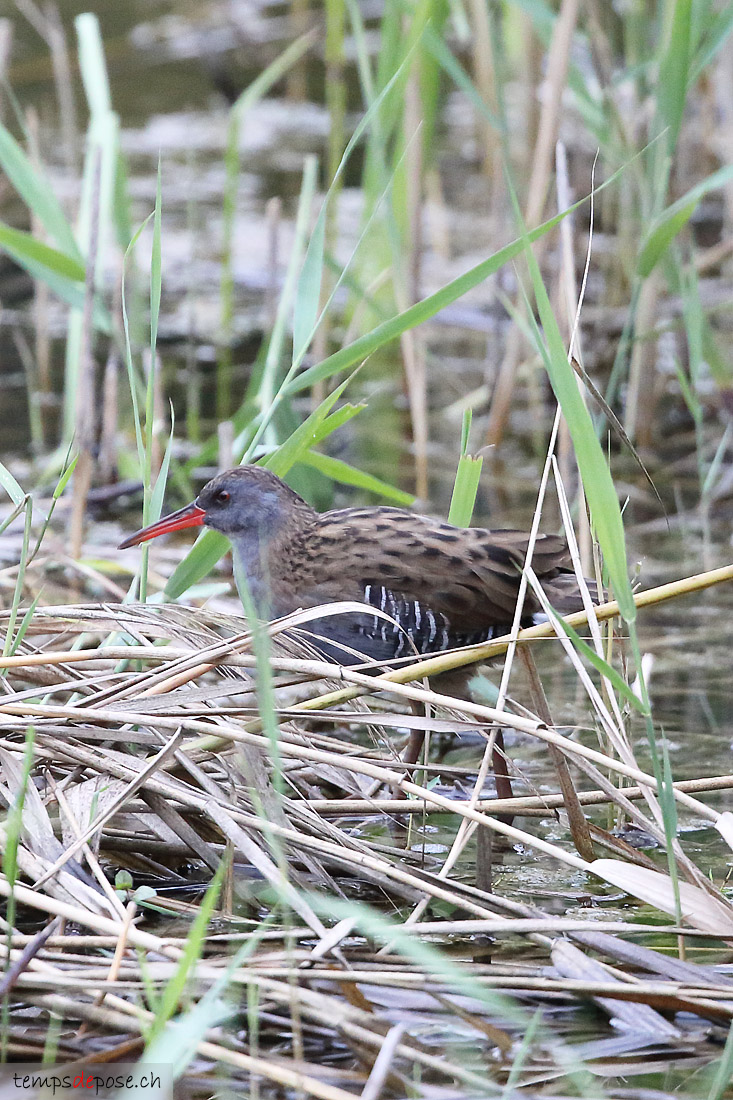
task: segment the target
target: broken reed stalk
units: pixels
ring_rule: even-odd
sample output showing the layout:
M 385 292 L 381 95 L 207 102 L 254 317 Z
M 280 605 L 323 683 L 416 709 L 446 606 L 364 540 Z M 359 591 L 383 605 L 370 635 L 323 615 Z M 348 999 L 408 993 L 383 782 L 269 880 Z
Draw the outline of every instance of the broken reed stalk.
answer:
M 370 800 L 353 798 L 346 802 L 342 799 L 310 799 L 309 806 L 321 816 L 349 817 L 370 814 L 405 814 L 442 813 L 441 808 L 417 798 L 408 801 L 393 799 Z M 547 794 L 548 795 L 515 796 L 511 799 L 481 799 L 473 805 L 484 814 L 499 815 L 510 812 L 517 815 L 542 817 L 556 809 L 563 808 L 563 794 Z M 689 794 L 694 794 L 733 789 L 733 775 L 721 775 L 677 782 L 673 784 L 674 789 Z M 611 800 L 610 795 L 600 790 L 576 792 L 579 801 L 582 806 L 594 806 L 608 804 Z M 631 801 L 638 801 L 644 799 L 644 792 L 641 786 L 623 787 L 623 796 Z M 467 799 L 455 799 L 455 806 L 460 807 L 469 804 Z
M 554 845 L 501 822 L 409 781 L 397 769 L 350 758 L 347 765 L 351 770 L 374 778 L 441 807 L 444 811 L 477 823 L 537 849 L 576 869 L 594 870 L 594 866 Z M 136 785 L 141 772 L 126 761 L 100 755 L 79 745 L 54 742 L 52 750 L 45 748 L 42 734 L 37 740 L 36 751 L 39 755 L 79 763 Z M 571 752 L 614 770 L 656 790 L 657 783 L 654 777 L 553 732 L 536 723 L 529 731 L 542 740 L 553 742 Z M 147 775 L 145 787 L 207 814 L 207 797 L 172 780 L 161 766 L 155 775 Z M 22 708 L 12 704 L 2 704 L 0 713 L 21 713 L 27 717 L 75 717 L 80 714 L 87 723 L 92 710 L 80 706 L 54 707 L 29 704 Z M 224 805 L 233 818 L 254 829 L 290 838 L 299 845 L 307 844 L 308 838 L 231 806 L 225 797 Z M 279 748 L 283 755 L 344 766 L 343 755 L 315 750 L 283 740 Z M 150 723 L 150 715 L 125 710 L 121 712 L 104 708 L 93 708 L 94 717 L 99 722 L 142 724 Z M 181 716 L 173 718 L 156 715 L 155 722 L 162 729 L 172 729 L 177 733 L 185 729 L 208 734 L 210 723 Z M 263 738 L 242 728 L 222 727 L 216 740 L 220 745 L 231 741 L 261 745 Z M 691 810 L 715 822 L 720 818 L 715 811 L 677 789 L 676 799 Z M 337 861 L 343 857 L 343 844 L 333 845 L 319 838 L 318 849 L 322 857 L 328 851 Z M 76 841 L 44 875 L 44 879 L 57 871 L 81 843 Z M 381 871 L 391 877 L 398 871 L 380 861 Z M 482 711 L 486 709 L 473 705 L 471 709 Z M 441 703 L 450 704 L 450 700 L 441 699 Z M 419 691 L 403 687 L 402 691 Z
M 296 714 L 320 710 L 349 700 L 365 692 L 399 688 L 404 682 L 497 655 L 507 647 L 511 638 L 505 637 L 486 644 L 444 654 L 380 676 L 363 676 L 347 669 L 339 671 L 342 678 L 355 681 L 352 686 L 304 700 L 291 709 Z M 640 609 L 733 579 L 733 564 L 721 568 L 673 582 L 636 594 L 635 603 Z M 213 752 L 236 740 L 252 736 L 256 730 L 256 721 L 241 730 L 228 729 L 224 735 L 210 735 L 204 723 L 183 720 L 190 730 L 205 734 L 189 744 L 189 751 Z M 0 667 L 20 667 L 42 663 L 57 664 L 82 660 L 100 660 L 100 651 L 96 649 L 67 653 L 59 652 L 0 658 Z M 509 714 L 498 714 L 482 706 L 478 717 L 485 721 L 501 721 L 545 739 L 554 734 L 536 728 L 537 724 Z M 289 668 L 322 676 L 336 675 L 336 667 L 323 662 L 273 660 L 273 667 Z M 5 702 L 0 709 L 6 713 L 42 713 L 50 715 L 73 717 L 76 708 L 39 707 Z M 243 663 L 243 659 L 232 656 L 231 643 L 211 648 L 207 660 L 193 671 L 200 673 L 226 659 L 233 663 Z M 518 640 L 524 642 L 549 637 L 553 632 L 552 624 L 546 623 L 519 631 Z M 616 601 L 599 606 L 594 612 L 600 621 L 619 615 Z M 580 627 L 588 621 L 583 611 L 566 619 L 573 627 Z M 137 654 L 143 647 L 115 648 L 114 656 Z M 593 757 L 597 763 L 619 767 L 606 756 L 594 752 Z M 652 778 L 622 768 L 630 778 L 644 782 Z M 420 698 L 427 697 L 422 689 L 402 687 L 400 694 L 419 691 Z M 200 660 L 201 654 L 185 650 L 187 660 Z M 149 656 L 159 657 L 163 651 L 151 648 Z M 576 745 L 573 752 L 593 752 Z M 135 717 L 130 713 L 127 720 L 134 721 Z M 124 717 L 120 712 L 115 719 Z M 441 702 L 451 702 L 434 697 Z M 477 711 L 473 704 L 469 709 Z

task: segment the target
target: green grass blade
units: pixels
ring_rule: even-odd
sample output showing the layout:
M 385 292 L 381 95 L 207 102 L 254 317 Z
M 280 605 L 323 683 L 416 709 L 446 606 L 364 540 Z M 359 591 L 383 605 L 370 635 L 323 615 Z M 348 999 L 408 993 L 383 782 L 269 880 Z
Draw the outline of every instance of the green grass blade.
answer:
M 598 655 L 595 649 L 591 646 L 559 615 L 552 609 L 552 615 L 554 621 L 571 641 L 580 654 L 587 660 L 638 713 L 646 716 L 649 712 L 648 704 L 644 704 L 624 678 L 615 668 Z
M 162 205 L 161 180 L 161 162 L 159 157 L 158 161 L 156 187 L 156 200 L 153 215 L 153 238 L 151 256 L 150 294 L 150 345 L 151 355 L 154 359 L 156 355 L 158 327 L 161 301 L 162 281 L 161 215 Z
M 25 503 L 25 520 L 21 552 L 5 638 L 3 648 L 3 656 L 9 655 L 13 649 L 13 636 L 19 608 L 22 597 L 27 563 L 29 558 L 31 530 L 33 511 L 32 497 L 28 496 Z
M 476 457 L 467 453 L 472 415 L 471 409 L 466 409 L 463 417 L 461 451 L 452 494 L 448 518 L 449 523 L 466 528 L 471 524 L 483 461 L 481 456 Z
M 76 261 L 83 268 L 83 261 L 71 226 L 48 181 L 40 175 L 20 145 L 5 127 L 0 122 L 0 167 L 23 201 L 37 218 L 50 238 L 55 241 L 60 251 Z
M 628 575 L 623 522 L 617 495 L 606 458 L 597 436 L 589 413 L 582 399 L 575 374 L 569 362 L 565 347 L 527 234 L 525 238 L 525 251 L 542 328 L 544 340 L 530 309 L 536 345 L 545 365 L 553 390 L 564 415 L 572 440 L 592 520 L 604 557 L 606 567 L 623 618 L 630 623 L 635 619 L 636 611 Z M 512 191 L 517 216 L 521 219 L 515 195 Z
M 733 1078 L 733 1022 L 730 1027 L 722 1055 L 715 1066 L 715 1074 L 710 1086 L 707 1096 L 707 1100 L 722 1100 L 728 1090 L 728 1086 Z
M 299 459 L 300 463 L 317 470 L 333 481 L 377 494 L 403 507 L 410 507 L 414 502 L 414 496 L 401 490 L 378 478 L 368 474 L 342 461 L 309 449 Z
M 6 820 L 6 840 L 5 847 L 2 857 L 2 868 L 5 876 L 11 885 L 16 882 L 18 871 L 18 861 L 17 856 L 23 825 L 23 809 L 26 793 L 32 770 L 34 758 L 35 727 L 29 727 L 26 736 L 23 760 L 23 768 L 20 782 Z M 8 931 L 12 929 L 13 920 L 9 920 L 10 927 Z
M 78 455 L 70 460 L 71 448 L 69 448 L 63 460 L 62 470 L 52 495 L 52 502 L 47 514 L 43 521 L 34 546 L 27 561 L 32 561 L 39 551 L 55 510 L 58 501 L 61 497 L 77 465 Z
M 478 115 L 486 120 L 500 132 L 502 128 L 501 120 L 495 113 L 491 111 L 478 90 L 442 37 L 429 24 L 424 33 L 424 43 L 426 48 L 438 63 L 442 69 L 455 85 L 466 97 Z
M 103 41 L 97 16 L 91 12 L 86 12 L 77 16 L 74 21 L 79 45 L 79 65 L 87 101 L 92 112 L 104 114 L 111 111 L 111 96 L 104 55 Z
M 242 115 L 269 91 L 310 48 L 316 37 L 314 31 L 309 31 L 298 38 L 287 47 L 280 56 L 273 61 L 240 95 L 231 108 L 232 111 Z
M 52 495 L 54 504 L 59 500 L 72 476 L 78 460 L 78 454 L 69 462 L 69 454 L 67 453 L 64 463 L 63 469 Z
M 140 226 L 132 238 L 126 250 L 123 260 L 121 304 L 125 353 L 125 360 L 128 382 L 133 410 L 133 417 L 139 465 L 141 472 L 144 468 L 145 449 L 140 421 L 140 415 L 138 395 L 138 387 L 133 360 L 126 292 L 127 270 L 137 242 L 148 223 L 155 214 L 151 213 Z
M 479 484 L 483 461 L 482 457 L 465 454 L 460 456 L 449 509 L 448 522 L 457 526 L 466 527 L 470 525 L 473 514 Z
M 638 263 L 641 276 L 646 278 L 651 272 L 664 254 L 674 238 L 688 221 L 702 198 L 710 191 L 727 186 L 733 177 L 733 164 L 720 169 L 691 188 L 686 194 L 666 208 L 652 225 L 641 250 Z
M 317 162 L 315 157 L 308 156 L 305 160 L 296 217 L 293 245 L 272 331 L 257 392 L 250 396 L 262 413 L 271 408 L 275 395 L 278 379 L 278 369 L 283 361 L 288 322 L 300 279 L 302 283 L 300 271 L 312 218 L 312 212 L 317 182 Z M 297 346 L 298 337 L 297 332 L 298 322 L 296 301 L 296 310 L 294 342 Z M 274 431 L 268 431 L 266 439 L 275 443 L 276 437 Z M 320 288 L 320 273 L 317 278 L 316 297 Z M 255 431 L 252 438 L 258 437 Z
M 323 204 L 310 238 L 306 251 L 295 295 L 293 319 L 293 359 L 301 361 L 311 341 L 318 317 L 323 268 L 326 228 L 326 219 L 324 215 L 327 197 Z
M 530 1058 L 542 1020 L 542 1010 L 537 1009 L 524 1032 L 519 1046 L 514 1055 L 504 1088 L 501 1095 L 501 1100 L 513 1100 L 517 1096 L 518 1086 L 521 1080 L 522 1072 Z
M 673 845 L 676 840 L 678 832 L 678 820 L 676 799 L 669 752 L 668 742 L 665 738 L 662 742 L 662 776 L 658 791 L 659 802 L 662 813 L 668 859 L 668 866 L 673 885 L 676 904 L 676 919 L 679 924 L 683 921 L 679 892 L 679 883 L 676 862 L 673 855 Z
M 24 507 L 27 496 L 15 478 L 6 467 L 0 462 L 0 486 L 6 491 L 16 507 Z
M 175 419 L 174 411 L 171 405 L 171 428 L 168 440 L 159 471 L 154 484 L 151 495 L 149 513 L 149 522 L 155 522 L 160 518 L 168 475 L 174 437 Z
M 156 378 L 158 369 L 157 352 L 157 335 L 161 296 L 161 270 L 162 266 L 161 245 L 161 210 L 162 206 L 161 183 L 161 166 L 159 161 L 157 174 L 155 207 L 153 213 L 153 234 L 150 275 L 150 362 L 146 389 L 143 458 L 143 525 L 147 526 L 154 518 L 151 511 L 153 492 L 153 473 L 152 469 L 155 415 Z M 146 542 L 142 549 L 140 573 L 140 601 L 145 602 L 147 595 L 147 582 L 149 546 Z M 160 487 L 161 504 L 165 477 Z
M 40 591 L 33 599 L 30 605 L 26 610 L 11 645 L 9 655 L 12 656 L 16 654 L 30 624 L 41 596 Z
M 518 238 L 449 283 L 444 287 L 379 325 L 350 344 L 329 356 L 320 363 L 302 372 L 287 384 L 286 391 L 290 394 L 297 393 L 354 366 L 409 330 L 428 320 L 463 296 L 524 251 L 524 238 Z M 528 233 L 528 240 L 533 243 L 554 228 L 566 217 L 588 200 L 591 196 L 585 196 L 566 210 L 559 213 Z M 625 166 L 594 190 L 595 196 L 608 186 L 625 170 Z
M 42 242 L 28 233 L 11 227 L 0 221 L 0 247 L 34 279 L 44 283 L 60 298 L 68 304 L 77 308 L 83 308 L 85 271 L 83 265 L 77 259 Z M 98 310 L 95 320 L 99 322 L 100 314 Z M 109 320 L 105 323 L 109 328 Z
M 206 530 L 197 540 L 182 562 L 177 566 L 165 587 L 164 592 L 167 599 L 176 599 L 210 572 L 216 564 L 226 553 L 230 547 L 229 541 L 224 535 L 212 530 Z
M 14 505 L 13 509 L 0 521 L 0 534 L 3 534 L 7 529 L 17 518 L 23 510 L 27 499 L 25 496 L 20 503 Z
M 346 380 L 322 401 L 310 415 L 272 455 L 268 456 L 263 464 L 279 476 L 284 477 L 295 463 L 308 451 L 313 444 L 323 438 L 322 430 L 327 422 L 328 414 L 345 389 L 349 381 Z M 332 431 L 361 410 L 364 406 L 346 406 L 337 412 L 338 422 L 328 429 L 326 433 L 330 435 Z
M 710 21 L 703 31 L 696 55 L 690 67 L 689 87 L 692 87 L 725 43 L 733 27 L 733 4 L 724 4 L 718 13 L 713 13 Z
M 657 105 L 659 117 L 662 125 L 668 128 L 666 143 L 667 149 L 670 153 L 676 146 L 686 102 L 691 56 L 692 0 L 675 0 L 672 11 L 664 52 L 660 60 L 657 88 Z

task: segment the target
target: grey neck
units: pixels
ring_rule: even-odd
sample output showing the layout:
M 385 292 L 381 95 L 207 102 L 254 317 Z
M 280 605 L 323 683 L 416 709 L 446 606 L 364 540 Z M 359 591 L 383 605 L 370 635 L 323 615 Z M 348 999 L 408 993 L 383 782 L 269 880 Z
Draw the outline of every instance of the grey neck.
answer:
M 272 597 L 267 550 L 267 540 L 260 538 L 256 531 L 248 531 L 232 541 L 235 579 L 246 611 L 251 601 L 254 611 L 259 618 L 267 620 L 276 613 L 272 606 Z

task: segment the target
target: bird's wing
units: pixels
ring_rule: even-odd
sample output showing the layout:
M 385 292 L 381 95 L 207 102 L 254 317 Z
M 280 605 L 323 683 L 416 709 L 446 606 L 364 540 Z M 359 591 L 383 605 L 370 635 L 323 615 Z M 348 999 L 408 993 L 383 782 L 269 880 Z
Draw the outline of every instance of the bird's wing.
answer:
M 377 508 L 373 509 L 350 509 L 325 514 L 309 544 L 308 578 L 302 577 L 301 590 L 309 592 L 309 602 L 315 604 L 338 598 L 358 599 L 412 624 L 429 611 L 436 617 L 439 631 L 443 619 L 451 637 L 479 634 L 488 628 L 511 623 L 529 536 L 521 532 L 462 529 L 395 509 Z M 550 581 L 567 566 L 567 551 L 563 540 L 554 536 L 539 536 L 533 557 L 533 566 L 538 575 Z M 528 615 L 537 609 L 530 595 L 526 606 Z

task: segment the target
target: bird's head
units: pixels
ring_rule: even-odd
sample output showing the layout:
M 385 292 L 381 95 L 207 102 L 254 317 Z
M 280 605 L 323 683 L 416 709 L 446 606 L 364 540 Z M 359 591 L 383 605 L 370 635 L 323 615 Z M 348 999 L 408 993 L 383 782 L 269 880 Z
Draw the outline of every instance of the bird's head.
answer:
M 204 486 L 194 502 L 142 529 L 123 541 L 119 548 L 124 549 L 173 531 L 190 527 L 208 526 L 234 539 L 243 534 L 254 535 L 262 539 L 274 534 L 282 527 L 294 510 L 310 509 L 303 500 L 278 477 L 263 467 L 244 465 L 221 473 Z

